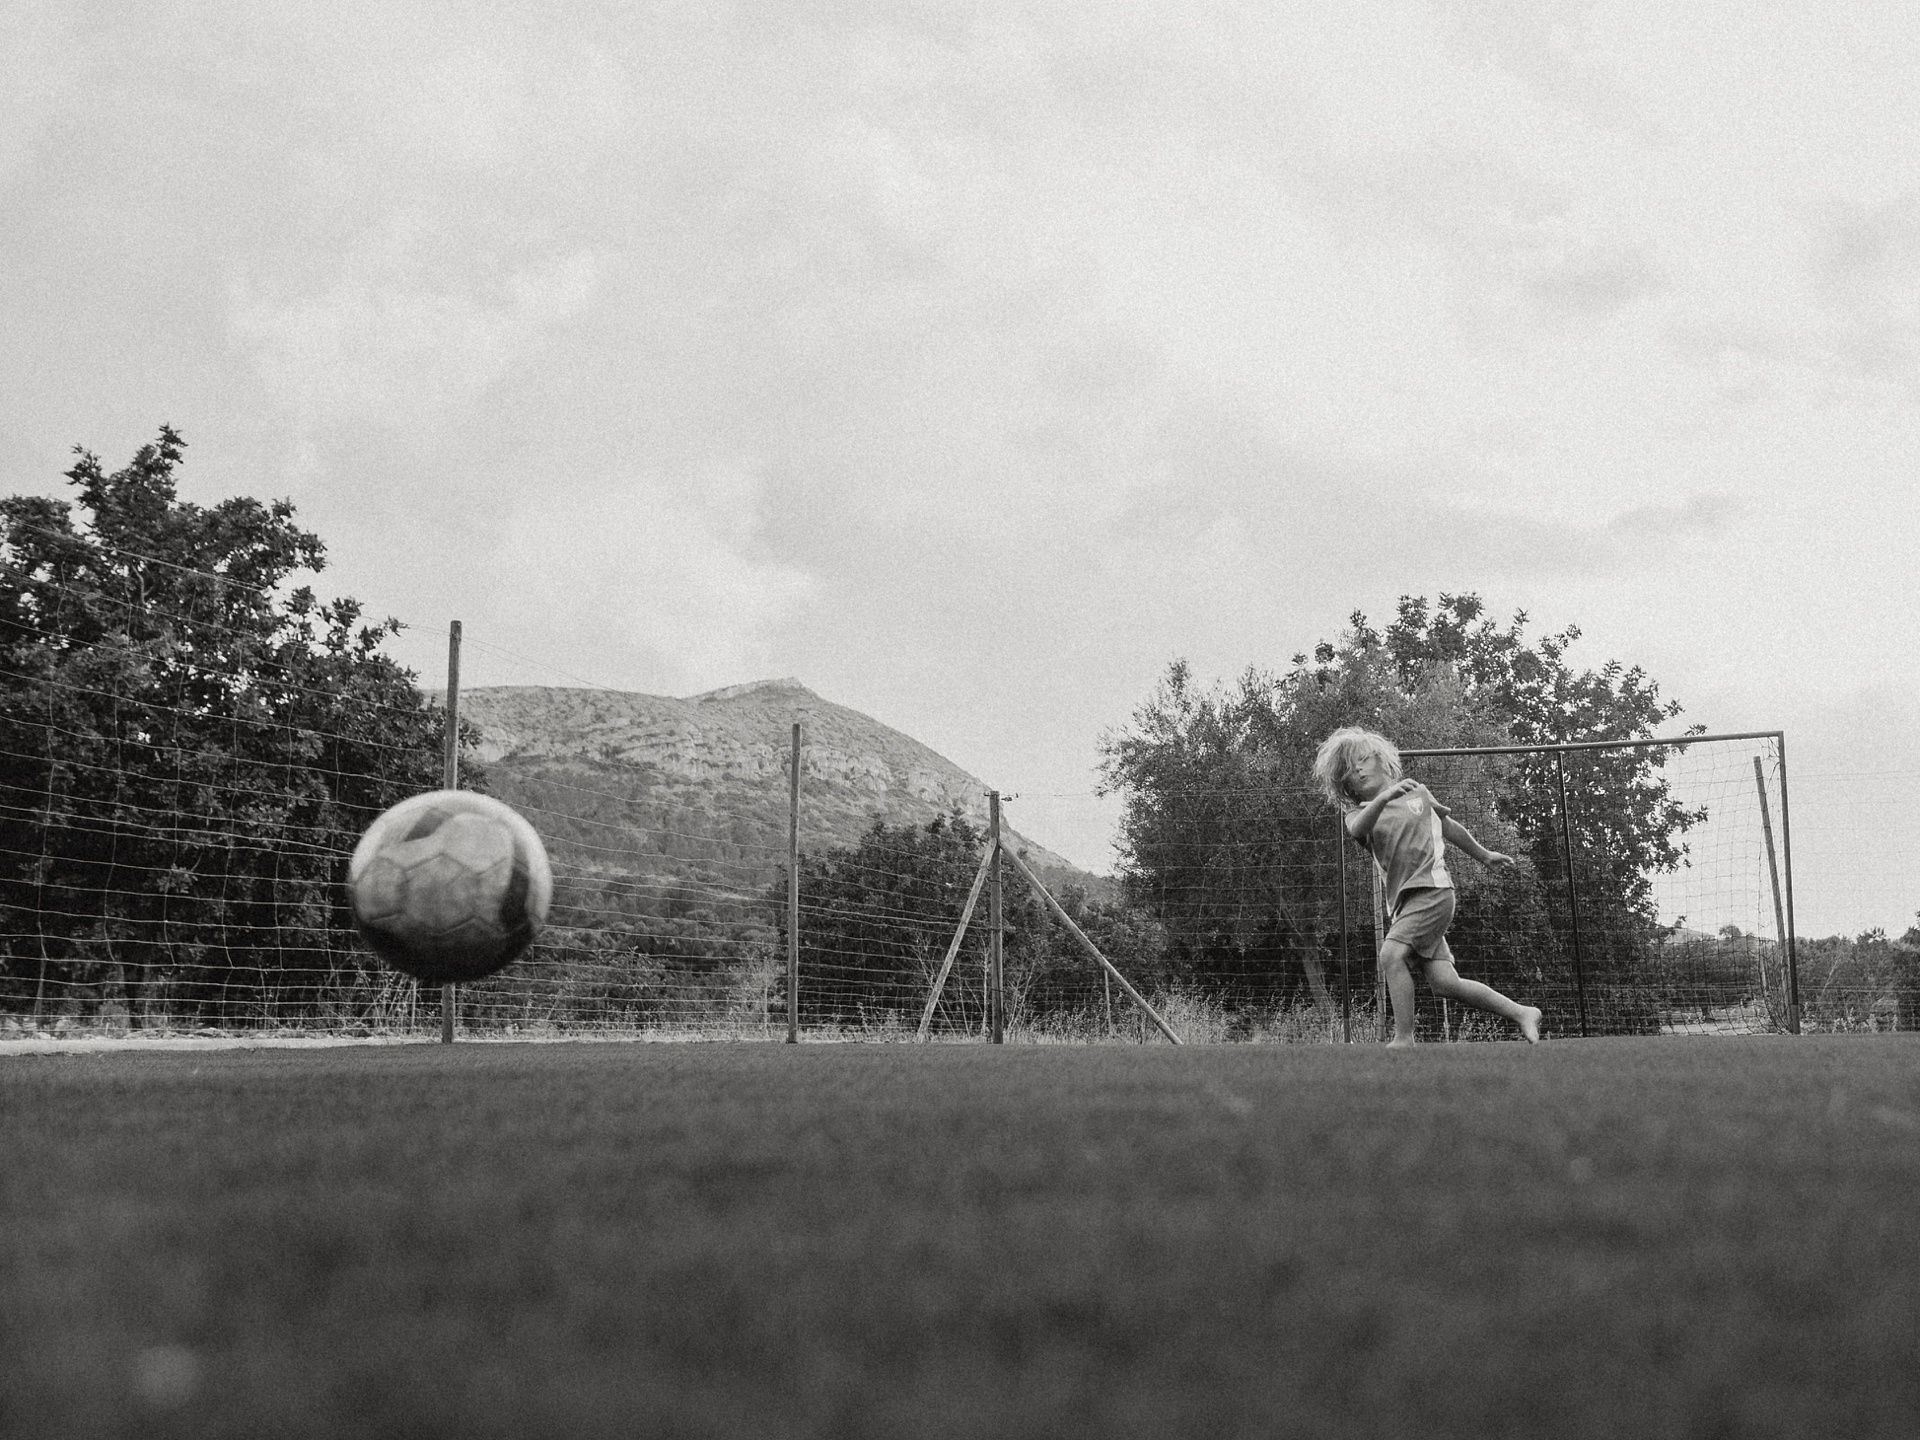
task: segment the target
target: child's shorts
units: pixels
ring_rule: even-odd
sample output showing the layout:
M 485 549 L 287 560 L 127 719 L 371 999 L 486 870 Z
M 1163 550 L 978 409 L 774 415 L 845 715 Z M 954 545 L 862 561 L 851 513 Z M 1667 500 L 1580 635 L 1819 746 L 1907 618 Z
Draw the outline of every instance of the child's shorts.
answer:
M 1433 960 L 1452 962 L 1453 957 L 1445 935 L 1455 914 L 1455 890 L 1451 887 L 1419 887 L 1406 890 L 1400 894 L 1386 939 L 1407 945 L 1416 957 L 1424 961 Z

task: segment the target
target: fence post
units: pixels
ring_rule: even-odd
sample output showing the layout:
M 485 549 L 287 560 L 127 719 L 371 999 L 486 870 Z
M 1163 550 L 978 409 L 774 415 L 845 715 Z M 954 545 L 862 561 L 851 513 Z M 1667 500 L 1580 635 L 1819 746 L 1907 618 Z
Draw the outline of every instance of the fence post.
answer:
M 1336 812 L 1335 816 L 1337 857 L 1339 866 L 1340 890 L 1340 946 L 1342 1025 L 1343 1043 L 1352 1044 L 1350 988 L 1349 906 L 1346 835 L 1344 817 Z
M 1588 1037 L 1588 1019 L 1578 907 L 1574 876 L 1570 832 L 1570 819 L 1564 770 L 1564 752 L 1555 750 L 1555 761 L 1562 826 L 1562 834 L 1579 1016 L 1582 1038 Z
M 795 720 L 791 729 L 789 838 L 788 853 L 788 895 L 787 998 L 788 1024 L 787 1043 L 796 1045 L 798 1038 L 799 921 L 799 879 L 798 812 L 802 735 L 802 724 Z
M 990 827 L 991 863 L 989 884 L 990 906 L 990 975 L 991 1041 L 995 1044 L 1004 1044 L 1005 1018 L 1003 952 L 1003 917 L 1001 861 L 1001 796 L 997 790 L 990 792 Z
M 1784 854 L 1786 901 L 1786 942 L 1789 1032 L 1797 1035 L 1801 1029 L 1801 1013 L 1798 980 L 1788 781 L 1784 731 L 1774 735 L 1779 748 L 1779 770 L 1782 793 L 1782 846 Z
M 1380 953 L 1383 948 L 1386 934 L 1384 881 L 1376 864 L 1371 873 L 1371 893 L 1375 947 L 1375 965 L 1376 1039 L 1383 1041 L 1388 1037 L 1390 1006 L 1384 969 L 1380 962 Z
M 1761 756 L 1755 755 L 1752 760 L 1760 808 L 1776 924 L 1776 936 L 1784 982 L 1787 963 L 1787 929 L 1784 916 L 1782 892 Z M 1790 1030 L 1793 1023 L 1789 986 L 1783 982 L 1781 990 Z M 1764 996 L 1766 977 L 1763 963 L 1760 968 Z
M 458 710 L 460 654 L 463 622 L 454 619 L 450 624 L 449 641 L 443 788 L 454 791 L 459 788 L 458 754 L 459 748 Z M 457 987 L 451 983 L 441 985 L 441 1040 L 443 1044 L 454 1044 L 457 1024 Z

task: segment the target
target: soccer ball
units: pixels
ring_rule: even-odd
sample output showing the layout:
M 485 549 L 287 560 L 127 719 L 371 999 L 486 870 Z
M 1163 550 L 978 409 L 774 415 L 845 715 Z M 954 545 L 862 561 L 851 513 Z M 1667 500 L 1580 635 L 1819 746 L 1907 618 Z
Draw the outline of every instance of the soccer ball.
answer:
M 545 921 L 552 893 L 551 869 L 542 843 L 528 822 L 503 802 L 482 794 L 448 790 L 416 795 L 383 812 L 369 827 L 350 859 L 347 882 L 354 921 L 361 936 L 384 962 L 426 983 L 471 982 L 500 969 L 526 950 Z

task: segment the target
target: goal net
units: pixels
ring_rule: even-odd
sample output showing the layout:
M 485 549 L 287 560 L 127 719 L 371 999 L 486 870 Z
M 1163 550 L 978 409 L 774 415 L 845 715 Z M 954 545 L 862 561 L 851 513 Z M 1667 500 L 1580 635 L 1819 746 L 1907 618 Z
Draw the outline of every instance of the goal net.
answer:
M 1545 1010 L 1552 1033 L 1571 1035 L 1750 1032 L 1799 1028 L 1788 797 L 1782 738 L 1777 732 L 1567 745 L 1404 753 L 1407 773 L 1424 782 L 1487 847 L 1512 853 L 1519 862 L 1510 870 L 1455 863 L 1460 907 L 1450 936 L 1464 972 Z

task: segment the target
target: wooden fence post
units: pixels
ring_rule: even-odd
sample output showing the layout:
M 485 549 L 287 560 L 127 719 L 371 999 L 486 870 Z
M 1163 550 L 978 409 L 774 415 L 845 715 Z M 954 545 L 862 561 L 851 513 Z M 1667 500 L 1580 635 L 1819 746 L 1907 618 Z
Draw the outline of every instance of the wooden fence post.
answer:
M 462 621 L 455 620 L 450 623 L 449 642 L 443 789 L 459 790 L 458 754 L 459 750 L 459 733 L 458 712 Z M 454 1044 L 457 1025 L 457 987 L 451 983 L 441 985 L 441 1040 L 443 1044 Z

